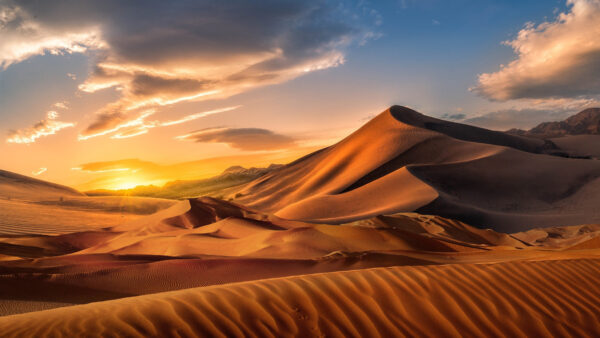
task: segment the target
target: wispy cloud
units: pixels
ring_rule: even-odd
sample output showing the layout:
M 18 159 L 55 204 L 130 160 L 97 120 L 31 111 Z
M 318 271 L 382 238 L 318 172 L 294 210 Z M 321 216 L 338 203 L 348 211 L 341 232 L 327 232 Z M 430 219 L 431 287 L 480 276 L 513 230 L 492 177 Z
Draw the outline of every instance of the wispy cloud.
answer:
M 79 136 L 79 140 L 86 140 L 95 137 L 112 134 L 111 138 L 120 139 L 133 137 L 145 134 L 152 128 L 171 126 L 188 122 L 211 115 L 234 110 L 241 107 L 241 105 L 206 111 L 187 115 L 179 119 L 161 122 L 162 121 L 147 121 L 149 117 L 155 114 L 155 110 L 149 110 L 141 112 L 136 118 L 129 119 L 123 114 L 119 112 L 108 112 L 98 117 L 95 123 L 91 125 Z
M 208 111 L 188 115 L 180 119 L 163 122 L 160 123 L 161 126 L 169 126 L 177 124 L 179 124 L 191 121 L 207 116 L 215 114 L 234 110 L 242 106 L 239 105 L 237 106 L 229 107 L 225 108 Z
M 32 174 L 34 176 L 38 176 L 46 172 L 48 168 L 42 167 L 37 170 L 38 171 L 33 171 Z
M 47 117 L 30 127 L 22 129 L 10 131 L 6 142 L 10 143 L 25 144 L 35 143 L 38 138 L 55 134 L 62 129 L 75 126 L 75 123 L 58 121 L 59 114 L 54 111 L 47 112 Z
M 600 0 L 568 0 L 569 12 L 559 14 L 556 20 L 535 25 L 529 22 L 513 41 L 504 42 L 513 48 L 518 58 L 496 72 L 481 74 L 477 85 L 472 90 L 492 100 L 503 100 L 527 98 L 548 98 L 594 96 L 600 94 L 600 39 L 598 38 L 600 30 Z
M 183 140 L 189 140 L 201 143 L 223 143 L 228 145 L 233 148 L 249 151 L 284 149 L 296 146 L 296 142 L 293 138 L 283 135 L 275 133 L 269 130 L 257 128 L 228 128 L 222 127 L 220 128 L 210 128 L 196 131 L 176 137 L 176 139 Z

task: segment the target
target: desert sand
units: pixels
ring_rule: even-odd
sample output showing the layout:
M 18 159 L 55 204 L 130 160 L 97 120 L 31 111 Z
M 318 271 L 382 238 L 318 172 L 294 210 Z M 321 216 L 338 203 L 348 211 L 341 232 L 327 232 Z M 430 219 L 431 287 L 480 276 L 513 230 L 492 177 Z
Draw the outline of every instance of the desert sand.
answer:
M 2 336 L 340 336 L 600 336 L 600 224 L 600 162 L 593 158 L 565 157 L 564 149 L 584 151 L 580 141 L 567 140 L 549 143 L 542 139 L 517 136 L 434 119 L 402 107 L 391 107 L 343 141 L 273 171 L 231 192 L 231 201 L 208 197 L 173 200 L 120 196 L 91 197 L 70 188 L 4 172 L 0 184 L 0 324 Z
M 0 318 L 0 326 L 4 327 L 3 335 L 12 337 L 53 335 L 60 336 L 86 335 L 92 332 L 96 335 L 131 336 L 213 336 L 217 337 L 268 336 L 396 337 L 407 336 L 593 336 L 600 333 L 600 277 L 598 260 L 566 260 L 538 262 L 512 262 L 493 264 L 458 264 L 430 267 L 400 267 L 367 269 L 290 277 L 183 290 L 68 307 Z

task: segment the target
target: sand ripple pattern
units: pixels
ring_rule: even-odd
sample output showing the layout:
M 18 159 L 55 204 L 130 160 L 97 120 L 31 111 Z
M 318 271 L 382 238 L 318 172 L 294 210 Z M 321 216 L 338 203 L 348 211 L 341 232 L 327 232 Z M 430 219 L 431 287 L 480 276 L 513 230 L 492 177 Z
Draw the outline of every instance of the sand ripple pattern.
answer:
M 393 337 L 407 336 L 482 337 L 596 336 L 600 335 L 600 259 L 571 260 L 409 267 L 380 268 L 299 276 L 183 290 L 49 310 L 0 318 L 2 336 L 210 336 L 221 337 L 264 336 Z

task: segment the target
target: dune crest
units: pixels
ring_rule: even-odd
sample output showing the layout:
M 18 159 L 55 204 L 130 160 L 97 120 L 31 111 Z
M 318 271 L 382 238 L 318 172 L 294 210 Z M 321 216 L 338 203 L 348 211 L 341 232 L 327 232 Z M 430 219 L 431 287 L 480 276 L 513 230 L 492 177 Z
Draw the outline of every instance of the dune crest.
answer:
M 564 151 L 550 141 L 519 136 L 431 118 L 404 107 L 393 106 L 376 117 L 354 133 L 338 143 L 299 160 L 253 181 L 240 190 L 242 197 L 236 200 L 251 207 L 289 219 L 311 222 L 341 223 L 385 213 L 408 212 L 414 211 L 457 219 L 481 227 L 506 232 L 515 232 L 543 226 L 558 226 L 600 222 L 600 214 L 594 211 L 600 200 L 597 187 L 600 182 L 600 160 L 564 157 Z

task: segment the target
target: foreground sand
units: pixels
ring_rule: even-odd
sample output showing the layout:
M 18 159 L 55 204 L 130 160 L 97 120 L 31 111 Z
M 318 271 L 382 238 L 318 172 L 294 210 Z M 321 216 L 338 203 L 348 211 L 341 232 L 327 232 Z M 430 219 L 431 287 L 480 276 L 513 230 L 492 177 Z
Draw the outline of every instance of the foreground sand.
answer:
M 380 267 L 453 264 L 492 263 L 515 261 L 539 261 L 593 258 L 600 258 L 599 225 L 538 229 L 512 235 L 474 228 L 463 223 L 436 216 L 413 214 L 399 214 L 377 217 L 340 225 L 314 224 L 285 220 L 225 201 L 209 198 L 202 198 L 178 202 L 170 208 L 111 228 L 97 229 L 60 235 L 0 235 L 0 316 L 42 310 L 50 308 L 196 287 L 299 275 Z
M 600 260 L 593 259 L 449 265 L 440 266 L 379 268 L 290 277 L 176 291 L 56 309 L 0 318 L 3 335 L 12 337 L 53 335 L 58 336 L 100 335 L 115 336 L 295 336 L 368 337 L 433 336 L 596 336 L 600 334 Z

